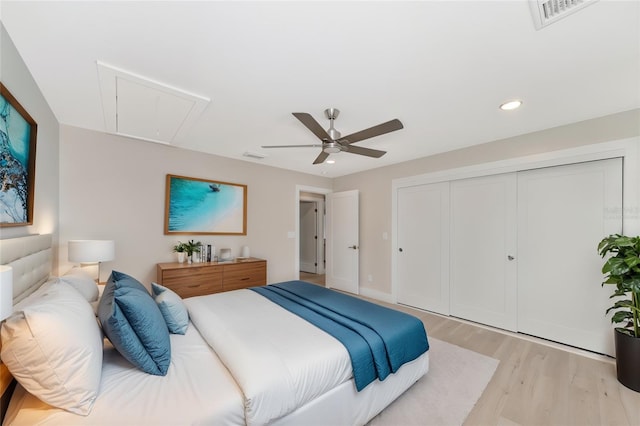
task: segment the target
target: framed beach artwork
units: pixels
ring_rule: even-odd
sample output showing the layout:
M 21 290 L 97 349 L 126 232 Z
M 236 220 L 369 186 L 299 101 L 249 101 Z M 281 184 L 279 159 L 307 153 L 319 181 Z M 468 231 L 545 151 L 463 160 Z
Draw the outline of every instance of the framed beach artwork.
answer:
M 232 235 L 246 235 L 247 211 L 247 185 L 173 175 L 168 174 L 166 178 L 165 219 L 165 234 L 182 234 L 193 235 L 197 234 Z
M 32 118 L 1 82 L 0 85 L 0 227 L 33 225 L 36 144 L 37 124 Z

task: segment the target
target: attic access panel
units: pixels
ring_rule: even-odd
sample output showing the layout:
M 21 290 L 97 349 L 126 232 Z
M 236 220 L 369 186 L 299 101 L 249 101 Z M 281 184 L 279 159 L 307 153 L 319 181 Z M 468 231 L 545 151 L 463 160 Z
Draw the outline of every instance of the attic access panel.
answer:
M 166 144 L 178 143 L 185 139 L 189 131 L 209 103 L 211 99 L 181 90 L 102 63 L 97 61 L 106 130 L 111 133 Z

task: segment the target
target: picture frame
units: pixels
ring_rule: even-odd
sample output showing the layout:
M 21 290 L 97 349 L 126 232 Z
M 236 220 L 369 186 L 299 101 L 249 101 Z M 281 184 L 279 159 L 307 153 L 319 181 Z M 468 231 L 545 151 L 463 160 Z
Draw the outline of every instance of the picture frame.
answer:
M 36 122 L 9 91 L 4 84 L 0 82 L 0 137 L 2 141 L 0 155 L 0 183 L 0 227 L 26 226 L 33 225 L 33 221 L 36 155 L 37 126 Z
M 166 179 L 165 212 L 165 235 L 173 234 L 184 235 L 247 235 L 247 185 L 206 179 L 167 174 Z

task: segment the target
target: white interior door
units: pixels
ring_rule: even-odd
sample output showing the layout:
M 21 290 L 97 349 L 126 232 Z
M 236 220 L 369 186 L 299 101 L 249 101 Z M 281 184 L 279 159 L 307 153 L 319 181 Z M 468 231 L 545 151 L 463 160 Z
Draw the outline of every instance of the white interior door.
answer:
M 300 270 L 304 272 L 313 273 L 317 273 L 318 261 L 317 238 L 318 240 L 318 214 L 317 203 L 312 201 L 300 201 Z
M 451 192 L 450 291 L 450 305 L 451 315 L 509 330 L 516 330 L 516 222 L 516 173 L 505 174 L 454 181 L 450 183 Z
M 613 335 L 609 318 L 604 316 L 606 309 L 611 303 L 609 299 L 610 288 L 601 288 L 603 277 L 600 269 L 603 262 L 597 252 L 597 244 L 606 235 L 622 232 L 622 159 L 610 159 L 522 172 L 518 176 L 518 331 L 598 352 L 613 355 Z
M 396 280 L 397 285 L 396 296 L 397 302 L 446 315 L 449 315 L 449 182 L 400 188 L 397 192 L 397 229 Z
M 357 190 L 327 194 L 326 201 L 326 219 L 327 235 L 326 258 L 326 286 L 347 292 L 359 294 L 359 194 Z

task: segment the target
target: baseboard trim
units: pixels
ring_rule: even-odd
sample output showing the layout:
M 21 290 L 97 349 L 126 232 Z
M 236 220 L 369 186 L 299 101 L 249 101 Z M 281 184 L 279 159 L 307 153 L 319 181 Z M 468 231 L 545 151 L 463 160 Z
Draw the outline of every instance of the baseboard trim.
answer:
M 392 295 L 387 293 L 372 289 L 360 287 L 359 291 L 361 296 L 370 298 L 388 303 L 394 303 Z

